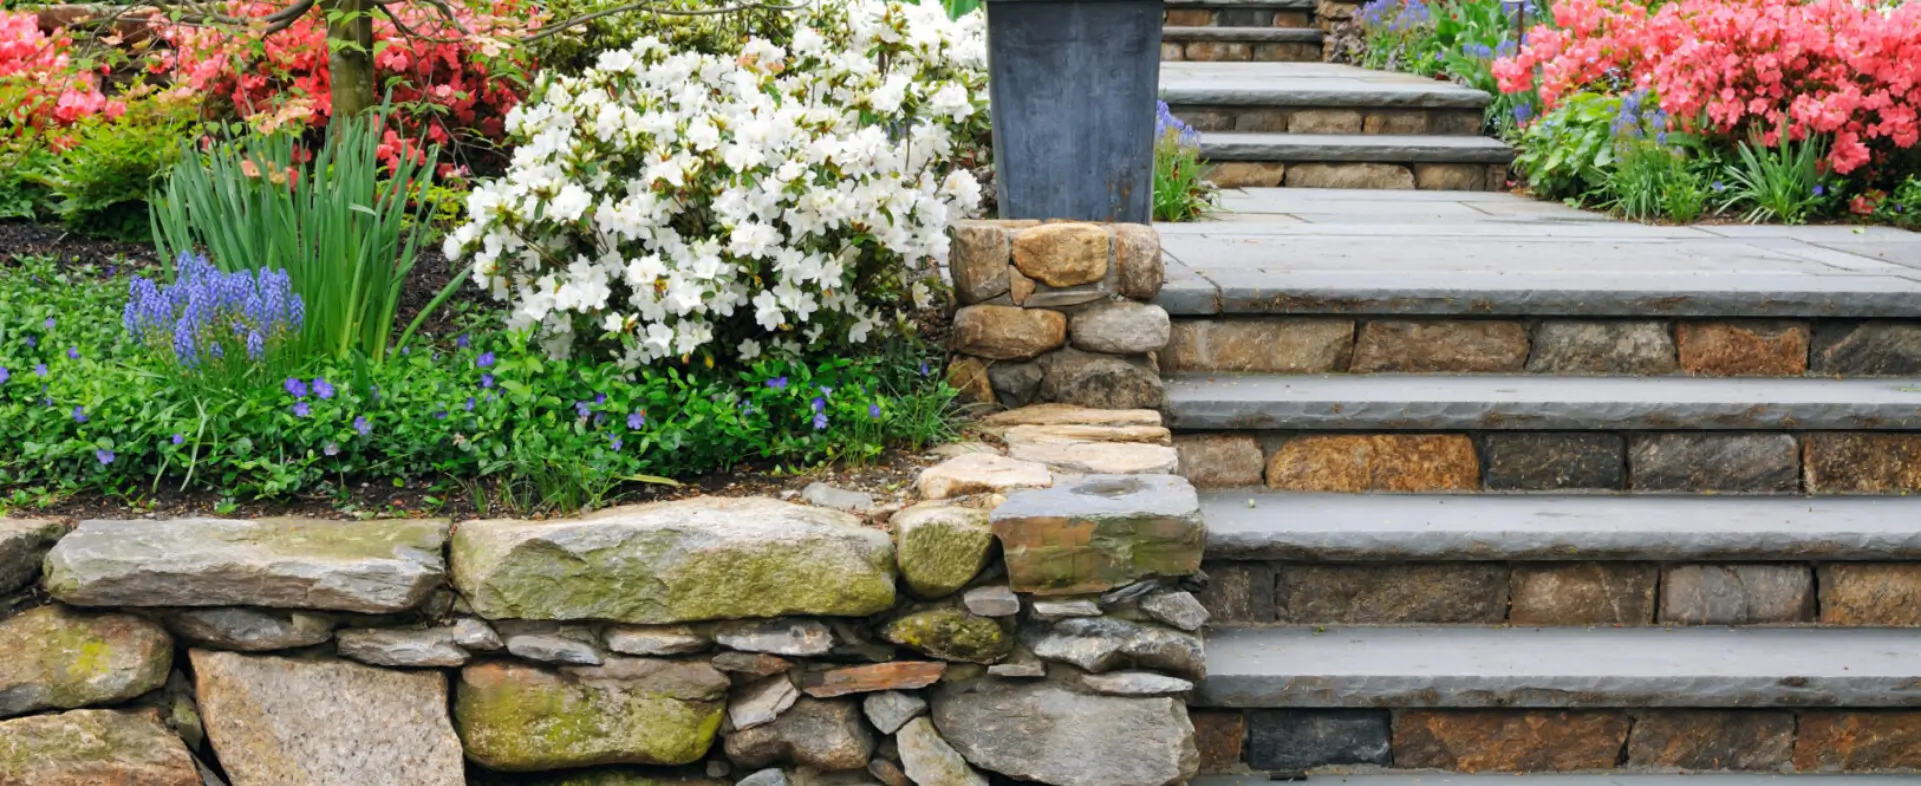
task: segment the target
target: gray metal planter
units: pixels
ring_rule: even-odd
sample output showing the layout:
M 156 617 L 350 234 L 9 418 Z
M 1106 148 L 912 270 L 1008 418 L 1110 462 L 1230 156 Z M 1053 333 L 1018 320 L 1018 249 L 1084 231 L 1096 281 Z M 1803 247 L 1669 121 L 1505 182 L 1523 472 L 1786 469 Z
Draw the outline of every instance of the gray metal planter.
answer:
M 1150 221 L 1155 113 L 1163 11 L 1163 0 L 987 0 L 988 42 L 997 194 L 1001 218 L 1066 219 L 1137 222 Z

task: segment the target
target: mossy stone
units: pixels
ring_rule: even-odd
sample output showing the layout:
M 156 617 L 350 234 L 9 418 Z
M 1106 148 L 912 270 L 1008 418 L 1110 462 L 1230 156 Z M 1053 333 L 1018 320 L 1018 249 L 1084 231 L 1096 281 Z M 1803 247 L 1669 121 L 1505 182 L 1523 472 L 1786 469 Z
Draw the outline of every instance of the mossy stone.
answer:
M 962 609 L 950 607 L 937 607 L 910 612 L 889 622 L 882 631 L 888 641 L 940 659 L 984 664 L 998 662 L 1013 651 L 1014 638 L 994 619 L 972 615 Z
M 898 560 L 902 578 L 914 595 L 926 599 L 938 598 L 959 591 L 987 565 L 994 542 L 987 511 L 935 503 L 923 503 L 896 513 L 891 520 L 896 532 Z
M 48 709 L 69 709 L 127 701 L 164 685 L 172 664 L 172 640 L 162 627 L 143 618 L 124 614 L 96 614 L 53 605 L 39 607 L 0 622 L 0 718 Z
M 186 746 L 162 724 L 153 711 L 78 710 L 64 713 L 33 716 L 0 722 L 0 784 L 30 784 L 34 786 L 100 786 L 104 784 L 139 784 L 143 786 L 199 786 L 202 782 Z
M 462 670 L 453 701 L 455 723 L 470 759 L 495 770 L 515 772 L 615 764 L 682 765 L 704 758 L 722 721 L 728 680 L 705 662 L 613 657 L 601 666 L 548 669 L 517 663 L 495 662 L 470 665 Z

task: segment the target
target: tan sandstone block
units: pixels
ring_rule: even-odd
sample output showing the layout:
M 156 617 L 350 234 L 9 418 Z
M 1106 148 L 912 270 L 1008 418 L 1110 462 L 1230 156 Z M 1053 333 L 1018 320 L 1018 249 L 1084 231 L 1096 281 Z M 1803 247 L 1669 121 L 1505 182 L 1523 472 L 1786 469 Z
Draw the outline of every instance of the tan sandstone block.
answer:
M 1812 772 L 1906 770 L 1921 768 L 1921 711 L 1874 711 L 1824 710 L 1804 712 L 1801 716 L 1793 761 L 1795 771 L 1807 773 Z
M 1112 244 L 1109 232 L 1100 225 L 1081 222 L 1047 223 L 1017 232 L 1011 242 L 1014 265 L 1026 276 L 1051 287 L 1065 287 L 1096 282 L 1107 274 Z
M 1486 166 L 1479 164 L 1414 164 L 1414 171 L 1417 188 L 1423 190 L 1448 190 L 1479 191 L 1486 190 Z
M 1308 109 L 1294 112 L 1289 121 L 1288 133 L 1305 134 L 1354 134 L 1362 132 L 1363 116 L 1361 110 L 1349 109 Z
M 1677 329 L 1677 344 L 1682 370 L 1689 374 L 1705 376 L 1800 376 L 1806 373 L 1809 354 L 1810 329 L 1806 323 L 1768 320 L 1743 320 L 1726 322 L 1681 322 Z
M 1819 624 L 1842 626 L 1921 627 L 1921 563 L 1831 563 L 1818 566 L 1816 583 L 1819 593 Z
M 1654 617 L 1659 570 L 1654 564 L 1626 563 L 1577 562 L 1518 566 L 1513 569 L 1509 623 L 1519 625 L 1568 626 L 1595 625 L 1633 626 L 1651 624 Z
M 990 305 L 975 305 L 961 308 L 954 316 L 952 347 L 957 352 L 988 359 L 1003 360 L 1027 360 L 1064 345 L 1067 333 L 1067 320 L 1061 313 L 1049 310 Z
M 1489 711 L 1404 711 L 1394 723 L 1393 748 L 1396 768 L 1430 768 L 1454 771 L 1553 772 L 1615 768 L 1631 725 L 1626 714 L 1614 711 Z
M 1165 26 L 1183 26 L 1187 27 L 1210 26 L 1212 22 L 1212 10 L 1205 8 L 1170 8 L 1165 11 L 1164 22 Z
M 1282 184 L 1286 170 L 1286 164 L 1274 162 L 1236 162 L 1216 162 L 1209 165 L 1207 179 L 1222 188 L 1277 187 Z
M 1169 343 L 1159 356 L 1163 371 L 1245 371 L 1279 373 L 1321 373 L 1345 370 L 1353 350 L 1354 324 L 1351 320 L 1303 319 L 1177 320 L 1172 324 Z
M 1184 52 L 1186 61 L 1218 62 L 1237 62 L 1250 60 L 1253 50 L 1247 43 L 1237 42 L 1193 41 L 1186 44 Z
M 1263 479 L 1264 456 L 1256 437 L 1245 434 L 1200 434 L 1179 436 L 1173 444 L 1179 455 L 1179 473 L 1197 488 L 1230 488 L 1260 486 Z
M 1412 190 L 1417 186 L 1413 174 L 1407 166 L 1379 163 L 1297 163 L 1288 168 L 1285 183 L 1287 187 L 1314 188 Z
M 1365 323 L 1359 332 L 1352 370 L 1357 373 L 1406 372 L 1500 373 L 1522 371 L 1529 353 L 1529 338 L 1526 326 L 1519 322 L 1476 320 L 1390 320 Z
M 1921 491 L 1921 435 L 1897 433 L 1832 432 L 1811 432 L 1803 435 L 1804 468 L 1808 490 L 1817 493 L 1858 493 L 1879 494 Z
M 1152 300 L 1159 292 L 1164 282 L 1164 261 L 1158 233 L 1149 225 L 1124 223 L 1114 225 L 1115 241 L 1115 264 L 1117 268 L 1117 288 L 1121 296 L 1137 300 Z
M 1422 492 L 1480 489 L 1479 463 L 1470 437 L 1462 434 L 1353 434 L 1301 436 L 1289 439 L 1270 457 L 1265 477 L 1270 488 L 1300 491 L 1348 492 L 1381 491 Z

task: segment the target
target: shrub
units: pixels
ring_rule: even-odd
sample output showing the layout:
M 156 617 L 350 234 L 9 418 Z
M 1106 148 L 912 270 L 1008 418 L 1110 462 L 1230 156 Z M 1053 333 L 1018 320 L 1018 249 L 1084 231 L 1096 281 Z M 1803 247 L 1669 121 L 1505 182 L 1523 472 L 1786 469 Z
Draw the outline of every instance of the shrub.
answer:
M 40 31 L 36 13 L 0 10 L 0 94 L 5 114 L 0 116 L 0 132 L 14 133 L 23 128 L 43 129 L 70 125 L 86 117 L 101 114 L 113 117 L 125 111 L 125 104 L 105 98 L 95 74 L 81 69 L 72 59 L 72 39 L 62 33 L 49 37 Z
M 785 46 L 793 30 L 790 12 L 776 9 L 750 8 L 731 13 L 692 16 L 657 13 L 653 10 L 690 11 L 712 8 L 712 4 L 699 0 L 663 0 L 653 7 L 598 17 L 539 37 L 526 44 L 530 56 L 545 72 L 579 76 L 593 66 L 602 52 L 625 49 L 634 41 L 652 35 L 675 50 L 717 54 L 738 54 L 744 41 L 757 37 Z M 558 23 L 627 5 L 619 0 L 550 0 L 542 4 L 547 18 Z
M 127 112 L 114 118 L 103 114 L 82 118 L 72 126 L 67 146 L 47 161 L 33 176 L 45 189 L 52 212 L 70 229 L 85 234 L 142 242 L 151 238 L 147 201 L 152 187 L 179 157 L 182 142 L 196 122 L 194 108 L 169 97 L 149 94 L 126 100 Z
M 1622 101 L 1619 97 L 1596 93 L 1580 93 L 1568 98 L 1544 115 L 1522 127 L 1514 166 L 1525 174 L 1530 190 L 1542 198 L 1579 200 L 1604 187 L 1616 159 L 1613 128 L 1621 114 Z
M 616 355 L 630 367 L 666 358 L 722 363 L 752 360 L 768 347 L 792 353 L 862 343 L 886 329 L 891 308 L 947 253 L 947 225 L 975 208 L 980 186 L 960 165 L 960 146 L 986 126 L 981 19 L 977 15 L 950 22 L 939 8 L 872 3 L 827 3 L 800 19 L 788 49 L 754 38 L 734 57 L 675 51 L 653 37 L 605 54 L 583 77 L 548 79 L 508 119 L 510 138 L 520 146 L 503 178 L 478 185 L 468 200 L 469 223 L 449 234 L 447 256 L 472 260 L 476 282 L 511 306 L 510 326 L 537 328 L 548 351 L 561 358 L 579 346 Z
M 1216 190 L 1213 184 L 1205 179 L 1204 164 L 1200 158 L 1199 133 L 1172 114 L 1166 102 L 1159 102 L 1157 107 L 1153 207 L 1153 220 L 1174 222 L 1199 220 L 1214 205 Z

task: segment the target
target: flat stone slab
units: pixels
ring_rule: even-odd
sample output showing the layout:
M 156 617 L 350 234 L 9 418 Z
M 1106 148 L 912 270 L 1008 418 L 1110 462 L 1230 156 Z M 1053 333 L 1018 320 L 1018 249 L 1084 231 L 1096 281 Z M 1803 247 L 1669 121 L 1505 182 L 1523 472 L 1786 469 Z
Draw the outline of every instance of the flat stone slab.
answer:
M 1316 0 L 1173 0 L 1165 5 L 1169 8 L 1245 8 L 1311 10 L 1316 7 Z
M 1198 26 L 1168 26 L 1163 28 L 1163 41 L 1207 41 L 1265 43 L 1319 43 L 1322 39 L 1322 32 L 1316 28 Z
M 1887 629 L 1737 628 L 1328 628 L 1223 628 L 1205 637 L 1207 675 L 1192 701 L 1195 706 L 1258 708 L 1488 708 L 1839 706 L 1865 708 L 1921 706 L 1921 654 L 1910 631 Z
M 1208 523 L 1207 558 L 1218 560 L 1270 560 L 1312 562 L 1575 560 L 1629 560 L 1686 561 L 1921 560 L 1921 498 L 1877 497 L 1603 496 L 1525 495 L 1369 495 L 1223 491 L 1201 493 L 1203 516 Z
M 1349 162 L 1506 164 L 1514 158 L 1514 150 L 1497 139 L 1475 136 L 1356 134 L 1302 134 L 1235 132 L 1203 132 L 1201 140 L 1202 155 L 1209 161 Z
M 1298 782 L 1313 786 L 1519 786 L 1921 786 L 1921 776 L 1904 776 L 1873 774 L 1815 775 L 1759 773 L 1711 773 L 1707 772 L 1602 774 L 1512 773 L 1469 775 L 1424 772 L 1405 774 L 1360 775 L 1312 775 Z M 1266 774 L 1208 776 L 1188 780 L 1189 786 L 1270 786 L 1273 782 Z
M 1491 102 L 1491 96 L 1481 90 L 1406 74 L 1369 70 L 1354 66 L 1324 63 L 1246 62 L 1170 62 L 1160 65 L 1160 92 L 1162 100 L 1175 105 L 1224 105 L 1290 107 L 1451 108 L 1481 109 Z
M 1724 430 L 1728 429 L 1907 430 L 1921 428 L 1921 380 L 1793 378 L 1565 377 L 1542 375 L 1392 375 L 1300 376 L 1211 374 L 1173 377 L 1165 386 L 1168 426 L 1178 429 L 1585 429 Z

